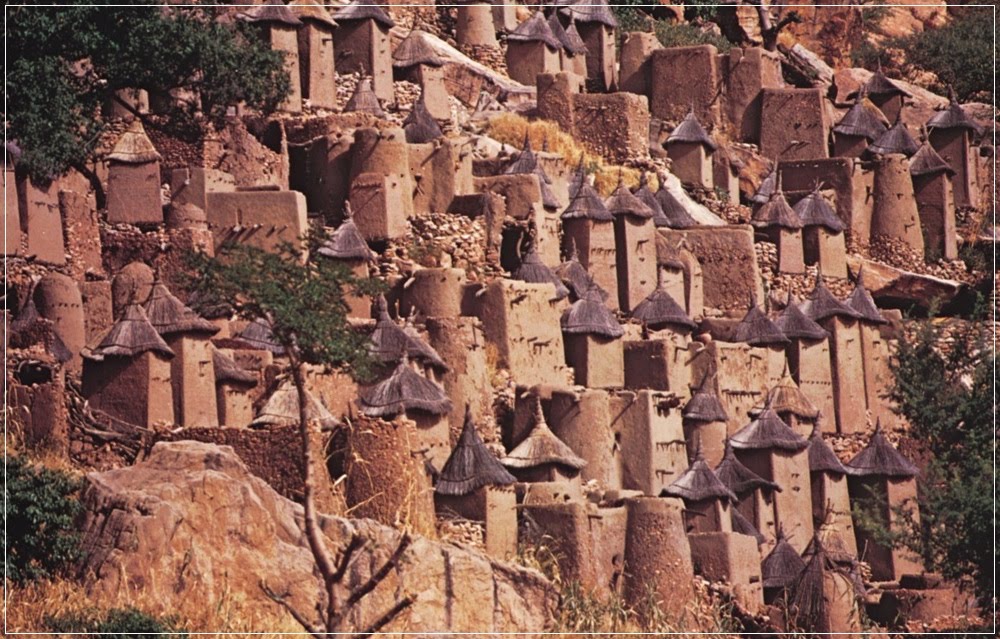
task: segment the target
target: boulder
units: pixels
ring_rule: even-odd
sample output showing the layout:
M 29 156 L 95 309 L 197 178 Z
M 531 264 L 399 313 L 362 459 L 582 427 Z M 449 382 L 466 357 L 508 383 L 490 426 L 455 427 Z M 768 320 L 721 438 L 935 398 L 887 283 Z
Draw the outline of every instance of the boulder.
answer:
M 968 286 L 958 281 L 907 271 L 852 255 L 847 257 L 849 269 L 853 277 L 857 276 L 862 267 L 864 271 L 864 285 L 874 298 L 882 304 L 897 307 L 901 304 L 911 304 L 925 309 L 935 298 L 946 305 L 967 293 Z
M 262 592 L 262 583 L 311 617 L 321 596 L 321 585 L 303 530 L 303 507 L 279 495 L 261 479 L 252 475 L 231 447 L 190 441 L 156 443 L 145 460 L 131 467 L 89 474 L 82 498 L 85 509 L 82 527 L 85 555 L 79 568 L 95 604 L 109 604 L 125 593 L 141 593 L 145 600 L 159 602 L 165 612 L 177 609 L 186 599 L 210 607 L 228 596 L 252 606 L 273 608 L 276 615 L 285 614 Z M 383 613 L 403 592 L 416 596 L 416 602 L 385 629 L 415 632 L 495 632 L 526 633 L 542 631 L 552 614 L 558 597 L 552 584 L 536 571 L 497 562 L 472 549 L 416 537 L 387 578 L 357 606 L 349 618 L 359 630 Z M 341 552 L 354 532 L 367 541 L 350 565 L 345 585 L 355 588 L 383 563 L 396 547 L 400 532 L 372 521 L 320 516 L 320 524 L 332 552 Z

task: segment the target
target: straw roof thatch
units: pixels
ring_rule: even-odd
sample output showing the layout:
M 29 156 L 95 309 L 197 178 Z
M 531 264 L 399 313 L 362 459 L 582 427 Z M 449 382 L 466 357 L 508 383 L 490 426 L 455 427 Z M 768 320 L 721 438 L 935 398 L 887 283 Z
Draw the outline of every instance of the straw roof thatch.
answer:
M 434 491 L 439 495 L 456 496 L 467 495 L 485 486 L 508 485 L 516 482 L 516 478 L 508 472 L 501 462 L 487 449 L 475 427 L 467 404 L 463 429 L 455 446 L 440 472 Z
M 797 213 L 788 203 L 781 189 L 779 180 L 777 187 L 768 201 L 756 210 L 753 214 L 751 223 L 754 227 L 761 228 L 779 227 L 790 229 L 799 229 L 803 228 L 803 222 Z
M 401 327 L 389 316 L 388 309 L 384 296 L 380 295 L 376 302 L 376 325 L 370 339 L 369 352 L 373 359 L 384 364 L 396 363 L 411 358 L 424 364 L 434 366 L 441 370 L 448 370 L 447 365 L 436 351 L 424 341 L 412 324 L 412 315 L 408 318 L 405 326 Z
M 278 427 L 299 425 L 299 402 L 296 388 L 291 379 L 286 379 L 281 382 L 261 408 L 254 420 L 250 423 L 250 427 L 262 427 L 271 426 Z M 318 421 L 322 429 L 331 429 L 340 426 L 340 422 L 329 411 L 312 393 L 306 390 L 306 416 L 309 421 Z
M 786 362 L 782 377 L 776 385 L 770 389 L 767 395 L 766 403 L 778 414 L 790 413 L 802 419 L 813 420 L 819 416 L 819 409 L 802 392 L 790 374 Z
M 639 186 L 634 193 L 635 197 L 649 208 L 653 213 L 653 219 L 655 227 L 670 227 L 670 221 L 664 213 L 663 208 L 655 193 L 649 188 L 647 175 L 644 170 L 640 175 L 640 179 Z
M 864 271 L 863 267 L 859 272 L 857 281 L 854 288 L 845 301 L 846 306 L 857 313 L 863 322 L 879 324 L 884 324 L 888 323 L 879 310 L 872 297 L 865 287 L 863 281 L 863 275 Z
M 862 94 L 870 96 L 890 96 L 894 95 L 909 96 L 911 95 L 903 89 L 882 73 L 881 64 L 871 77 L 859 90 Z
M 505 467 L 520 469 L 533 468 L 544 465 L 553 464 L 575 470 L 581 469 L 586 465 L 586 461 L 575 454 L 573 450 L 556 436 L 550 429 L 545 421 L 540 398 L 536 396 L 535 413 L 535 423 L 528 436 L 504 457 L 501 462 Z
M 619 172 L 619 178 L 617 187 L 611 195 L 605 202 L 605 206 L 612 216 L 617 216 L 630 215 L 639 218 L 652 218 L 654 214 L 653 210 L 635 196 L 623 182 L 621 170 Z
M 167 335 L 181 333 L 193 333 L 214 334 L 219 331 L 219 327 L 201 317 L 172 294 L 163 282 L 157 278 L 152 287 L 149 297 L 144 306 L 144 310 L 150 323 L 160 335 Z
M 121 163 L 134 164 L 143 164 L 163 159 L 147 135 L 140 120 L 136 118 L 132 122 L 127 130 L 120 136 L 111 152 L 106 158 L 107 160 Z
M 667 140 L 667 144 L 679 142 L 684 143 L 697 143 L 706 146 L 709 150 L 713 151 L 717 149 L 717 145 L 698 120 L 693 109 L 671 133 Z
M 561 299 L 567 297 L 570 291 L 562 282 L 562 281 L 548 266 L 543 263 L 532 242 L 528 247 L 519 265 L 512 273 L 513 279 L 535 284 L 541 284 L 552 283 L 555 288 L 555 299 Z
M 262 4 L 254 6 L 239 14 L 238 19 L 248 22 L 259 23 L 275 23 L 287 26 L 297 27 L 302 25 L 302 23 L 289 8 L 280 0 L 267 0 Z
M 586 53 L 587 49 L 584 43 L 575 29 L 573 31 L 576 37 L 572 37 L 562 25 L 554 12 L 549 18 L 547 22 L 554 36 L 561 43 L 561 48 L 571 55 L 577 55 Z
M 763 545 L 767 540 L 746 517 L 736 508 L 731 508 L 731 521 L 733 532 L 750 536 L 755 538 L 758 546 Z
M 759 488 L 765 488 L 780 492 L 781 488 L 775 483 L 760 476 L 741 463 L 736 457 L 728 437 L 725 444 L 725 450 L 723 458 L 715 469 L 715 474 L 722 483 L 740 499 L 745 497 Z
M 443 66 L 444 62 L 427 40 L 425 31 L 417 29 L 412 29 L 396 48 L 392 55 L 392 64 L 394 68 L 404 69 L 419 65 L 425 65 L 437 67 Z
M 774 322 L 770 320 L 757 304 L 755 299 L 751 297 L 747 312 L 734 329 L 732 338 L 733 342 L 745 343 L 755 346 L 778 345 L 787 344 L 789 341 Z
M 555 50 L 562 48 L 562 44 L 553 32 L 543 13 L 539 10 L 529 19 L 521 23 L 514 31 L 510 32 L 507 36 L 508 41 L 519 42 L 542 42 L 549 48 Z
M 982 127 L 972 120 L 958 102 L 953 89 L 949 86 L 949 105 L 943 110 L 937 112 L 927 121 L 926 127 L 935 129 L 944 129 L 963 128 L 971 130 L 974 134 L 978 135 L 982 133 Z
M 666 187 L 664 181 L 660 186 L 656 194 L 656 199 L 659 204 L 664 218 L 658 218 L 654 215 L 654 224 L 658 227 L 662 227 L 674 229 L 684 229 L 696 227 L 698 224 L 683 205 L 677 199 Z
M 82 349 L 83 356 L 96 361 L 100 361 L 109 356 L 124 357 L 134 357 L 151 350 L 167 357 L 173 357 L 174 353 L 151 324 L 141 306 L 134 303 L 127 306 L 119 320 L 115 322 L 95 347 Z
M 383 26 L 390 29 L 395 26 L 394 22 L 382 6 L 385 3 L 381 3 L 377 0 L 355 0 L 348 5 L 342 7 L 335 12 L 334 19 L 339 21 L 360 20 L 374 20 Z
M 857 582 L 843 569 L 837 566 L 819 539 L 818 535 L 814 535 L 804 554 L 806 560 L 805 565 L 790 588 L 790 597 L 788 602 L 789 618 L 798 628 L 815 629 L 825 616 L 828 603 L 826 583 L 826 575 L 830 573 L 838 573 L 853 584 L 854 589 L 839 596 L 849 596 L 853 598 L 857 596 Z
M 766 204 L 777 189 L 778 177 L 778 166 L 776 162 L 773 168 L 760 184 L 757 190 L 751 198 L 751 202 L 755 204 Z
M 249 386 L 255 386 L 257 383 L 257 376 L 251 371 L 242 368 L 230 357 L 213 346 L 212 349 L 214 374 L 216 383 L 231 383 Z
M 573 55 L 584 55 L 589 52 L 577 28 L 575 20 L 571 20 L 570 24 L 565 29 L 566 38 L 563 42 L 569 52 Z
M 618 338 L 624 334 L 624 330 L 613 314 L 605 305 L 596 284 L 592 284 L 586 293 L 562 313 L 561 320 L 562 331 L 567 334 L 587 334 L 598 335 L 610 338 Z
M 657 288 L 638 304 L 632 312 L 632 317 L 655 329 L 666 326 L 672 326 L 686 332 L 693 330 L 698 326 L 687 314 L 684 308 L 673 299 L 667 291 L 661 277 Z
M 894 154 L 902 154 L 909 157 L 916 153 L 919 147 L 909 132 L 901 117 L 897 117 L 895 124 L 867 147 L 866 152 L 879 155 Z
M 582 218 L 598 221 L 612 221 L 613 217 L 608 211 L 603 200 L 594 188 L 586 179 L 581 158 L 574 180 L 577 185 L 571 196 L 569 204 L 561 216 L 562 220 Z
M 248 324 L 237 336 L 237 339 L 247 344 L 250 348 L 258 350 L 265 350 L 279 356 L 286 354 L 285 347 L 278 342 L 273 333 L 270 323 L 266 319 L 259 318 Z
M 442 137 L 443 133 L 439 125 L 427 109 L 423 90 L 404 121 L 404 131 L 407 143 L 420 144 L 434 141 Z
M 825 441 L 822 435 L 820 421 L 817 420 L 808 439 L 809 444 L 808 455 L 810 472 L 826 472 L 839 475 L 846 475 L 848 471 L 831 448 Z
M 792 296 L 789 290 L 785 308 L 775 320 L 775 324 L 788 339 L 822 340 L 828 336 L 826 330 L 814 321 L 805 315 Z
M 596 285 L 592 277 L 579 260 L 575 242 L 571 237 L 571 251 L 568 259 L 555 269 L 555 273 L 577 299 L 582 298 L 592 286 L 598 287 L 602 299 L 607 300 L 608 293 Z
M 761 567 L 763 588 L 789 588 L 798 580 L 799 576 L 806 567 L 806 563 L 786 538 L 783 531 L 779 527 L 776 545 L 762 562 Z
M 865 138 L 870 142 L 879 138 L 888 128 L 884 121 L 884 116 L 879 109 L 860 93 L 853 106 L 835 126 L 833 130 L 836 134 Z
M 375 259 L 376 255 L 369 247 L 365 239 L 360 232 L 354 220 L 350 203 L 345 201 L 344 210 L 344 220 L 336 230 L 329 234 L 328 238 L 316 252 L 320 255 L 334 259 L 347 260 L 359 260 L 370 261 Z
M 727 487 L 720 480 L 706 462 L 699 445 L 696 453 L 695 460 L 684 473 L 668 486 L 662 489 L 660 493 L 660 497 L 678 497 L 688 501 L 696 502 L 711 499 L 738 501 L 737 496 Z
M 821 226 L 834 233 L 842 232 L 845 226 L 830 203 L 821 195 L 818 185 L 812 192 L 797 202 L 793 209 L 804 226 Z
M 380 105 L 372 87 L 372 82 L 371 77 L 367 76 L 360 79 L 355 88 L 354 92 L 344 107 L 344 112 L 352 112 L 367 113 L 379 118 L 385 117 L 385 113 Z
M 414 314 L 411 313 L 406 319 L 403 327 L 403 331 L 407 338 L 407 356 L 412 359 L 425 365 L 432 366 L 442 372 L 446 372 L 450 369 L 438 352 L 429 344 L 422 337 L 414 324 Z
M 565 15 L 570 16 L 572 20 L 582 23 L 600 23 L 612 29 L 618 28 L 618 22 L 605 0 L 561 0 L 555 4 L 563 6 L 560 11 Z
M 404 357 L 399 363 L 391 375 L 362 394 L 359 401 L 362 413 L 370 417 L 392 417 L 410 410 L 416 410 L 438 415 L 448 414 L 452 407 L 452 402 L 438 384 L 414 371 Z
M 875 431 L 865 448 L 846 464 L 849 473 L 856 476 L 869 476 L 899 478 L 908 478 L 916 476 L 919 472 L 916 466 L 908 460 L 885 438 L 880 422 L 877 422 Z
M 18 313 L 16 318 L 9 323 L 8 328 L 9 333 L 8 338 L 9 346 L 16 348 L 25 348 L 37 342 L 38 334 L 33 332 L 39 323 L 51 324 L 50 320 L 42 318 L 33 299 L 33 295 L 29 294 L 27 300 Z M 55 330 L 45 330 L 46 342 L 45 347 L 58 363 L 65 363 L 73 358 L 73 354 Z
M 316 0 L 295 0 L 289 4 L 289 8 L 298 19 L 304 22 L 312 22 L 321 24 L 334 29 L 337 25 L 328 11 L 325 6 Z
M 728 420 L 728 416 L 721 402 L 715 386 L 714 375 L 710 378 L 706 375 L 698 388 L 692 388 L 692 396 L 683 409 L 682 413 L 683 419 L 706 422 L 724 422 Z
M 858 319 L 860 314 L 836 299 L 826 286 L 821 274 L 817 278 L 815 287 L 801 307 L 802 312 L 813 321 L 818 322 L 831 317 L 841 317 L 853 319 Z
M 914 155 L 910 159 L 910 172 L 911 176 L 917 176 L 930 175 L 940 173 L 946 173 L 953 176 L 955 172 L 950 166 L 926 140 Z
M 527 129 L 525 133 L 524 144 L 522 150 L 511 164 L 504 170 L 504 174 L 510 175 L 521 174 L 535 174 L 538 178 L 543 204 L 546 208 L 555 209 L 559 207 L 559 202 L 550 186 L 552 182 L 538 162 L 537 157 L 533 152 Z
M 770 406 L 765 406 L 756 418 L 733 435 L 730 440 L 733 448 L 743 450 L 770 449 L 778 449 L 790 451 L 801 451 L 808 447 L 808 441 L 796 433 L 786 424 Z

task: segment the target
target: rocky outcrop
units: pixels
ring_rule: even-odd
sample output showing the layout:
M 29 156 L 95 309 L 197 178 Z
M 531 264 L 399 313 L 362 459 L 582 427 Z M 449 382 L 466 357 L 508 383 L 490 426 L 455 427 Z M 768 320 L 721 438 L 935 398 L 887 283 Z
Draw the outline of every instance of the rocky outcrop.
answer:
M 955 300 L 968 290 L 968 286 L 958 281 L 908 271 L 852 255 L 847 258 L 848 266 L 854 278 L 863 269 L 865 286 L 876 300 L 881 300 L 880 305 L 890 302 L 895 306 L 903 304 L 911 304 L 924 309 L 934 300 L 946 304 Z
M 254 605 L 277 607 L 262 591 L 261 584 L 282 595 L 300 611 L 313 612 L 322 592 L 303 530 L 302 507 L 274 492 L 263 480 L 253 476 L 231 447 L 189 441 L 156 443 L 146 460 L 131 467 L 88 475 L 82 500 L 87 510 L 82 526 L 86 554 L 80 568 L 95 603 L 113 601 L 124 590 L 143 593 L 169 611 L 185 600 L 202 601 L 207 607 L 227 593 Z M 557 602 L 554 587 L 539 572 L 499 563 L 473 550 L 416 537 L 390 576 L 363 600 L 351 616 L 356 628 L 364 627 L 405 594 L 416 596 L 416 602 L 386 630 L 474 632 L 535 632 L 543 630 Z M 390 556 L 401 533 L 369 520 L 352 520 L 323 516 L 320 523 L 333 551 L 341 551 L 354 531 L 369 541 L 351 564 L 346 586 L 358 586 Z

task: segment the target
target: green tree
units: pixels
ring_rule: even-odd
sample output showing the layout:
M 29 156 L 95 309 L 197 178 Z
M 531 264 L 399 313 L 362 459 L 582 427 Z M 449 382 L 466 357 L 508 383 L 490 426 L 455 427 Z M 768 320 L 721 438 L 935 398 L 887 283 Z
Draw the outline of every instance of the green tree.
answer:
M 6 31 L 7 59 L 5 116 L 8 137 L 17 141 L 23 152 L 17 165 L 41 181 L 75 167 L 88 174 L 83 165 L 93 152 L 104 127 L 99 110 L 122 89 L 144 89 L 156 96 L 182 89 L 198 93 L 201 113 L 215 121 L 225 116 L 226 109 L 240 102 L 266 113 L 274 110 L 287 94 L 290 84 L 281 53 L 272 50 L 251 32 L 252 26 L 241 23 L 223 24 L 216 21 L 219 9 L 205 5 L 194 7 L 167 7 L 153 0 L 143 0 L 127 5 L 104 2 L 82 4 L 81 0 L 61 6 L 45 6 L 38 0 L 30 0 L 25 6 L 7 7 Z M 194 103 L 179 107 L 167 116 L 164 126 L 189 123 L 196 110 Z
M 943 27 L 924 31 L 902 38 L 899 43 L 905 51 L 907 60 L 918 67 L 934 72 L 942 83 L 933 87 L 937 92 L 944 93 L 948 84 L 953 86 L 959 100 L 965 101 L 974 100 L 993 103 L 994 93 L 996 52 L 994 46 L 994 22 L 993 9 L 985 7 L 967 7 L 962 14 Z
M 303 251 L 286 243 L 276 252 L 268 252 L 245 245 L 225 245 L 215 258 L 193 253 L 191 260 L 190 288 L 202 305 L 213 306 L 228 304 L 243 320 L 267 320 L 277 342 L 283 346 L 289 361 L 289 372 L 297 394 L 304 475 L 304 519 L 306 536 L 324 587 L 325 601 L 317 603 L 318 620 L 309 612 L 298 610 L 287 601 L 287 593 L 276 593 L 265 583 L 259 584 L 266 595 L 281 605 L 311 634 L 317 637 L 349 631 L 349 613 L 359 602 L 390 574 L 410 544 L 410 537 L 404 533 L 388 560 L 363 583 L 345 593 L 344 580 L 357 551 L 365 544 L 356 532 L 337 558 L 330 552 L 325 535 L 320 529 L 315 501 L 316 481 L 312 442 L 318 425 L 308 417 L 306 394 L 306 363 L 312 363 L 338 367 L 358 377 L 366 377 L 372 372 L 367 336 L 351 327 L 347 319 L 346 290 L 369 294 L 380 288 L 377 282 L 356 278 L 345 267 L 325 258 L 308 259 Z M 401 597 L 357 637 L 376 632 L 413 603 L 413 597 L 406 595 Z M 319 234 L 307 238 L 310 248 L 314 250 L 324 238 Z
M 82 508 L 76 496 L 81 486 L 79 481 L 67 473 L 34 466 L 22 455 L 5 456 L 6 478 L 4 489 L 5 541 L 4 567 L 7 578 L 17 584 L 53 576 L 80 557 L 79 536 L 75 531 L 74 523 Z

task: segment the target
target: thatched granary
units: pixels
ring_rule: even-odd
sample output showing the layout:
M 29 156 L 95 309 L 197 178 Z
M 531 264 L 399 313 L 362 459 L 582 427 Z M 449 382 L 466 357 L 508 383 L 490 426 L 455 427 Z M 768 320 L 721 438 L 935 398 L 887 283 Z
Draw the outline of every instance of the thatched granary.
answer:
M 658 219 L 654 214 L 654 222 L 657 227 L 662 227 L 674 229 L 685 229 L 698 226 L 698 224 L 683 205 L 667 187 L 665 181 L 662 181 L 660 187 L 656 193 L 656 199 L 663 213 L 663 219 Z
M 860 314 L 835 298 L 826 286 L 822 276 L 818 276 L 814 289 L 800 307 L 803 313 L 816 323 L 833 318 L 841 318 L 847 320 L 855 320 L 859 318 Z
M 894 125 L 868 146 L 867 152 L 877 155 L 900 154 L 910 157 L 920 148 L 909 132 L 901 116 L 897 116 Z
M 682 409 L 683 429 L 689 459 L 694 459 L 696 452 L 700 451 L 710 465 L 717 465 L 723 458 L 724 448 L 728 435 L 728 415 L 719 396 L 715 375 L 706 374 L 697 387 L 691 386 L 691 398 Z
M 609 198 L 605 202 L 605 207 L 612 216 L 632 216 L 636 218 L 654 218 L 653 210 L 633 194 L 623 182 L 623 176 L 619 170 L 618 185 Z
M 377 319 L 375 328 L 370 338 L 369 353 L 377 361 L 384 364 L 392 364 L 411 359 L 425 366 L 433 367 L 440 371 L 448 371 L 447 365 L 436 351 L 424 341 L 412 324 L 412 316 L 408 319 L 407 326 L 401 327 L 389 316 L 387 303 L 384 297 L 380 295 L 376 302 Z
M 443 133 L 437 122 L 428 111 L 425 101 L 425 94 L 423 90 L 404 121 L 404 131 L 407 143 L 414 144 L 421 144 L 431 142 L 442 137 Z
M 447 461 L 440 472 L 435 487 L 435 494 L 446 496 L 465 496 L 487 486 L 501 486 L 514 483 L 517 479 L 508 472 L 498 458 L 489 451 L 476 429 L 468 405 L 465 414 L 465 419 L 460 437 Z
M 648 207 L 653 213 L 653 219 L 655 227 L 670 227 L 670 221 L 664 213 L 663 206 L 655 193 L 650 188 L 648 182 L 647 174 L 644 170 L 640 176 L 640 182 L 638 187 L 634 192 L 635 197 Z
M 505 175 L 533 174 L 537 176 L 542 196 L 543 207 L 554 210 L 559 208 L 559 202 L 551 188 L 552 181 L 542 168 L 532 148 L 529 136 L 526 129 L 522 150 L 516 157 L 504 170 Z
M 708 189 L 714 188 L 714 175 L 711 157 L 718 147 L 700 123 L 692 110 L 671 133 L 666 142 L 667 153 L 672 162 L 672 172 L 686 185 Z
M 270 352 L 276 356 L 283 356 L 286 352 L 285 348 L 276 338 L 268 321 L 262 318 L 258 318 L 247 325 L 236 337 L 238 341 L 244 343 L 248 349 L 263 350 Z
M 673 299 L 666 289 L 664 280 L 661 275 L 657 288 L 633 309 L 632 317 L 652 329 L 668 328 L 686 334 L 697 328 L 698 324 L 691 320 L 684 308 Z
M 411 29 L 407 35 L 393 51 L 392 60 L 392 65 L 395 69 L 406 70 L 422 65 L 437 67 L 443 66 L 444 62 L 428 42 L 424 31 L 419 29 Z
M 801 451 L 809 447 L 806 439 L 796 433 L 779 417 L 777 413 L 770 405 L 766 405 L 762 411 L 748 424 L 733 435 L 730 441 L 735 450 L 766 450 L 777 449 L 789 451 Z
M 107 214 L 109 223 L 150 224 L 159 224 L 163 222 L 163 217 L 160 187 L 160 166 L 161 156 L 147 136 L 140 119 L 136 118 L 118 139 L 110 154 L 105 157 L 108 163 L 107 190 Z
M 845 306 L 854 311 L 858 316 L 861 321 L 873 324 L 884 324 L 888 323 L 879 310 L 872 297 L 865 287 L 863 277 L 864 273 L 863 268 L 859 271 L 857 280 L 854 288 L 844 302 Z
M 624 330 L 615 317 L 604 304 L 596 285 L 591 285 L 586 294 L 564 311 L 561 317 L 562 331 L 566 334 L 588 334 L 611 338 L 618 338 L 624 334 Z
M 794 299 L 789 290 L 786 306 L 774 321 L 781 333 L 791 340 L 823 340 L 827 338 L 827 333 L 824 328 L 805 315 L 799 305 Z
M 385 115 L 377 97 L 372 88 L 372 82 L 370 77 L 366 76 L 361 78 L 358 82 L 353 93 L 344 107 L 344 112 L 351 112 L 366 113 L 382 119 Z
M 570 203 L 560 216 L 564 221 L 574 219 L 588 219 L 596 221 L 612 221 L 613 217 L 609 212 L 603 200 L 587 179 L 583 166 L 583 157 L 581 153 L 581 158 L 573 178 L 570 190 Z
M 804 566 L 790 587 L 788 600 L 789 620 L 794 628 L 817 633 L 860 631 L 860 617 L 858 613 L 858 600 L 864 593 L 858 592 L 855 580 L 832 560 L 818 536 L 814 536 L 805 553 L 806 560 Z
M 555 288 L 555 299 L 562 299 L 568 296 L 570 291 L 562 282 L 559 276 L 554 273 L 541 259 L 536 250 L 533 240 L 523 255 L 520 264 L 512 273 L 512 278 L 518 280 L 534 284 L 552 284 Z
M 888 123 L 880 110 L 865 96 L 859 92 L 854 104 L 833 128 L 834 140 L 834 155 L 844 157 L 859 157 L 871 143 L 878 139 L 887 131 Z
M 737 501 L 736 495 L 720 481 L 713 470 L 705 461 L 699 447 L 696 451 L 694 462 L 674 482 L 661 490 L 660 497 L 675 497 L 683 499 L 685 503 L 685 520 L 687 532 L 691 533 L 706 532 L 731 532 L 732 522 L 729 505 Z
M 730 442 L 727 438 L 723 459 L 714 470 L 716 476 L 722 484 L 728 488 L 738 499 L 743 499 L 749 496 L 756 490 L 763 489 L 780 492 L 782 490 L 779 485 L 760 476 L 748 468 L 736 458 Z
M 344 212 L 344 221 L 329 236 L 316 252 L 320 255 L 334 259 L 353 262 L 371 262 L 377 255 L 369 247 L 363 236 L 360 232 L 354 219 L 350 203 L 345 201 Z
M 576 478 L 580 470 L 586 465 L 586 461 L 575 454 L 573 450 L 556 436 L 547 425 L 542 409 L 540 397 L 536 396 L 534 425 L 528 436 L 510 451 L 500 462 L 521 481 L 534 482 L 561 481 Z
M 761 566 L 765 603 L 772 604 L 785 595 L 790 588 L 796 583 L 806 566 L 806 562 L 789 542 L 783 530 L 779 527 L 776 544 L 769 554 L 763 560 Z
M 755 299 L 751 298 L 746 314 L 735 328 L 733 334 L 732 341 L 749 344 L 753 346 L 759 346 L 784 345 L 788 343 L 788 339 L 777 326 L 760 308 Z
M 402 358 L 390 376 L 362 393 L 359 401 L 362 413 L 370 417 L 391 418 L 410 411 L 420 411 L 433 415 L 446 415 L 452 408 L 451 401 L 438 384 L 415 371 L 408 363 L 407 358 Z
M 291 379 L 285 379 L 280 383 L 259 411 L 255 419 L 249 425 L 254 428 L 291 426 L 300 424 L 299 398 L 296 388 Z M 312 394 L 307 389 L 305 393 L 306 403 L 306 416 L 310 423 L 316 422 L 322 430 L 331 430 L 341 425 L 340 421 Z
M 607 300 L 608 293 L 595 284 L 593 278 L 580 261 L 576 246 L 575 239 L 569 238 L 570 248 L 568 259 L 555 269 L 555 273 L 577 299 L 582 298 L 593 285 L 597 287 L 603 300 Z

